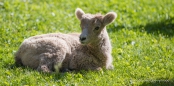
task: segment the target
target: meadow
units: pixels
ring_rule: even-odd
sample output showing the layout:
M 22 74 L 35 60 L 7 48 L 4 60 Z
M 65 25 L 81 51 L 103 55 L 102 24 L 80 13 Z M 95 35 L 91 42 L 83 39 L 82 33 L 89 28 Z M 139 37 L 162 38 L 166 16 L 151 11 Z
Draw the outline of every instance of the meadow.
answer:
M 174 0 L 0 0 L 0 85 L 3 86 L 71 86 L 125 86 L 129 85 L 150 86 L 170 86 L 174 85 Z M 65 33 L 80 32 L 80 27 L 78 19 L 75 16 L 74 12 L 77 7 L 81 8 L 87 13 L 98 13 L 105 14 L 108 12 L 112 11 L 116 12 L 118 16 L 116 20 L 111 24 L 107 26 L 107 30 L 109 34 L 113 48 L 112 52 L 113 58 L 114 70 L 103 70 L 98 72 L 94 71 L 81 71 L 77 73 L 72 72 L 62 73 L 55 73 L 49 74 L 45 73 L 41 73 L 35 70 L 25 67 L 17 67 L 14 63 L 14 54 L 18 49 L 23 40 L 31 36 L 42 34 L 51 33 Z

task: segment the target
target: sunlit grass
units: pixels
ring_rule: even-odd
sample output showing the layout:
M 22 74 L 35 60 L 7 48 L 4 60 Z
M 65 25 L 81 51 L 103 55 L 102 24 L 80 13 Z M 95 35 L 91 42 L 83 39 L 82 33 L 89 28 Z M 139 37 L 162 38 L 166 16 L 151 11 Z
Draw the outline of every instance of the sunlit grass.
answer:
M 15 86 L 24 85 L 34 86 L 37 85 L 48 85 L 65 86 L 63 85 L 72 86 L 101 86 L 134 85 L 174 85 L 174 18 L 174 1 L 172 0 L 106 0 L 40 0 L 5 0 L 0 2 L 0 71 L 0 85 L 10 86 L 9 85 Z M 118 17 L 114 23 L 110 24 L 107 28 L 112 43 L 113 49 L 112 53 L 114 60 L 113 65 L 114 63 L 115 69 L 113 70 L 104 70 L 99 72 L 89 71 L 82 71 L 78 73 L 48 74 L 40 73 L 35 70 L 29 68 L 23 67 L 16 67 L 14 64 L 14 54 L 17 50 L 24 39 L 34 35 L 57 32 L 66 33 L 76 32 L 80 32 L 79 21 L 75 18 L 74 12 L 77 7 L 82 8 L 85 12 L 90 13 L 95 13 L 99 12 L 104 14 L 110 11 L 113 11 L 117 13 Z

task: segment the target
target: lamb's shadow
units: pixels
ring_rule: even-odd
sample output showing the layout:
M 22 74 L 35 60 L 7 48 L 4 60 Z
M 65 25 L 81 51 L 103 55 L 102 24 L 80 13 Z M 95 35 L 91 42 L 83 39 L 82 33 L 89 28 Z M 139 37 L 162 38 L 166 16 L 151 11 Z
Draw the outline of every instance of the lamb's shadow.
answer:
M 136 30 L 140 31 L 144 30 L 145 31 L 149 34 L 152 34 L 157 35 L 161 34 L 168 37 L 173 37 L 174 35 L 174 18 L 172 18 L 168 19 L 162 20 L 158 22 L 152 22 L 148 23 L 145 25 L 138 25 L 130 27 L 128 27 L 125 25 L 116 25 L 116 24 L 111 27 L 115 27 L 113 28 L 109 28 L 108 32 L 113 32 L 118 31 L 122 29 L 128 29 L 138 31 Z
M 173 86 L 174 84 L 174 79 L 166 80 L 168 79 L 157 79 L 155 80 L 149 81 L 145 81 L 139 86 Z

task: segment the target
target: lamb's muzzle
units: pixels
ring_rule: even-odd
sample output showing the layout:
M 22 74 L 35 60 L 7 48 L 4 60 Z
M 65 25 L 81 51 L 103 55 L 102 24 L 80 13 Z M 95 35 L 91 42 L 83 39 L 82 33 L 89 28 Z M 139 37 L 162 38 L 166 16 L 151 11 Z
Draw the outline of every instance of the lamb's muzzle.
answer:
M 84 37 L 80 36 L 80 39 L 81 43 L 85 43 L 84 42 L 86 39 L 86 37 Z
M 80 37 L 80 41 L 82 44 L 86 44 L 85 43 L 87 39 L 87 34 L 88 36 L 87 31 L 87 29 L 83 29 L 81 34 Z

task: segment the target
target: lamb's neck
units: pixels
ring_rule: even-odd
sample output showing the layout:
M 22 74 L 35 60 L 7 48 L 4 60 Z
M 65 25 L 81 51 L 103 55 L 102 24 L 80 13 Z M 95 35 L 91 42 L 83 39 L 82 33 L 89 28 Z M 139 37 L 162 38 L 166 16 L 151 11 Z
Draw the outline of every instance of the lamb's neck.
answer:
M 92 51 L 90 52 L 94 52 L 99 54 L 105 56 L 104 54 L 107 52 L 107 53 L 111 53 L 111 45 L 108 34 L 105 28 L 101 33 L 99 38 L 97 42 L 96 40 L 96 42 L 86 46 Z

